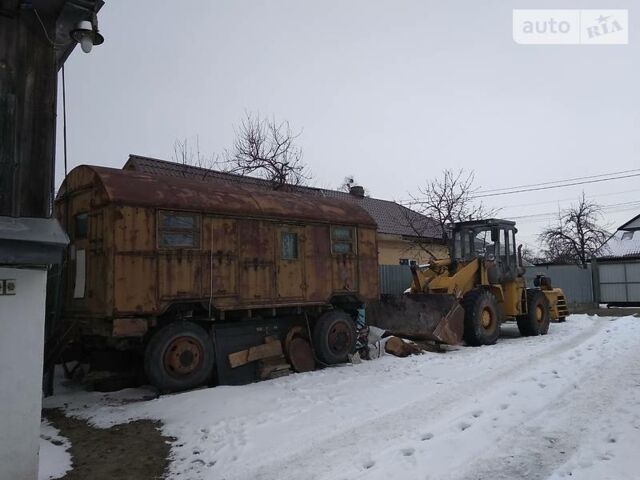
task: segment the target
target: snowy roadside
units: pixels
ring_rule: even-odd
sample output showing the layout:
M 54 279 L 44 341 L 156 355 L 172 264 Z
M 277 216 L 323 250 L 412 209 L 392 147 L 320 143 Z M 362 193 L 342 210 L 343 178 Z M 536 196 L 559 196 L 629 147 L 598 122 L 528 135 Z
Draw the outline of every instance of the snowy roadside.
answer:
M 563 324 L 553 324 L 546 337 L 520 338 L 515 327 L 507 326 L 499 343 L 491 347 L 461 348 L 445 354 L 428 354 L 402 359 L 390 356 L 357 365 L 332 368 L 239 387 L 218 387 L 130 403 L 150 393 L 139 388 L 110 394 L 64 391 L 45 401 L 45 408 L 58 407 L 101 428 L 138 419 L 157 419 L 163 422 L 163 434 L 177 439 L 172 446 L 171 478 L 206 479 L 261 479 L 420 478 L 565 478 L 635 478 L 640 462 L 629 453 L 640 440 L 640 319 L 629 317 L 615 319 L 575 315 Z

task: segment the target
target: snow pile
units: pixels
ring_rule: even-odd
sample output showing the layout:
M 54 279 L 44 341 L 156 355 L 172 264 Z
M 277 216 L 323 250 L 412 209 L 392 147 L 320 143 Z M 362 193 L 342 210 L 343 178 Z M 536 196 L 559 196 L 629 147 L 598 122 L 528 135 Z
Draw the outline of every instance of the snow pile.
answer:
M 640 459 L 633 453 L 640 439 L 640 319 L 629 317 L 617 319 L 573 315 L 565 324 L 552 324 L 548 336 L 521 338 L 513 325 L 503 326 L 503 336 L 497 345 L 477 348 L 461 347 L 447 353 L 398 358 L 390 356 L 352 366 L 342 366 L 239 387 L 217 387 L 127 404 L 121 401 L 149 394 L 143 390 L 130 390 L 114 396 L 74 392 L 64 393 L 45 402 L 65 406 L 68 413 L 85 418 L 99 428 L 140 418 L 159 419 L 164 423 L 163 433 L 178 439 L 172 446 L 171 478 L 208 479 L 386 479 L 390 478 L 487 479 L 539 478 L 635 479 L 640 468 Z
M 72 465 L 71 454 L 67 451 L 71 446 L 70 442 L 65 438 L 59 435 L 59 431 L 50 424 L 47 420 L 43 420 L 41 424 L 40 446 L 39 453 L 39 471 L 38 480 L 46 480 L 57 479 L 63 476 L 71 469 Z

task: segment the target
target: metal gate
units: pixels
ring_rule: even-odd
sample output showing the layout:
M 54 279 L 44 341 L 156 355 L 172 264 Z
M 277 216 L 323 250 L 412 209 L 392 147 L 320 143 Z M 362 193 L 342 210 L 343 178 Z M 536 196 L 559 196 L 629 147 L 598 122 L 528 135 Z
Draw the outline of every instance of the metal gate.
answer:
M 640 303 L 640 261 L 626 261 L 628 262 L 610 263 L 598 263 L 599 291 L 600 295 L 599 302 L 604 303 L 617 304 Z
M 380 285 L 380 294 L 402 294 L 405 290 L 411 286 L 412 276 L 409 266 L 403 265 L 379 265 Z
M 533 281 L 537 274 L 542 274 L 551 278 L 551 282 L 554 287 L 559 287 L 563 289 L 567 302 L 573 309 L 581 307 L 593 306 L 594 298 L 592 283 L 592 268 L 590 264 L 584 266 L 572 265 L 561 265 L 527 266 L 525 276 L 528 287 L 533 287 Z

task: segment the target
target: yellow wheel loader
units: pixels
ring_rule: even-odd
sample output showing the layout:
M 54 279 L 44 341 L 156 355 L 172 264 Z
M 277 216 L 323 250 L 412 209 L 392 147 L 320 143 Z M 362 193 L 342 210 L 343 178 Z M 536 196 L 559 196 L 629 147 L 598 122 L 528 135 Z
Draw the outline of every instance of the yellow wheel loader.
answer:
M 527 288 L 523 275 L 526 269 L 522 266 L 521 246 L 516 249 L 515 235 L 517 230 L 513 221 L 490 219 L 455 223 L 452 228 L 448 259 L 436 259 L 427 264 L 411 267 L 413 280 L 410 289 L 402 296 L 382 296 L 380 301 L 369 304 L 366 311 L 367 323 L 384 329 L 395 335 L 416 339 L 426 339 L 453 345 L 465 340 L 466 344 L 474 346 L 494 344 L 499 336 L 501 323 L 511 320 L 516 322 L 522 336 L 546 335 L 551 320 L 563 321 L 568 314 L 566 299 L 561 288 L 552 288 L 549 277 L 537 276 L 533 288 Z

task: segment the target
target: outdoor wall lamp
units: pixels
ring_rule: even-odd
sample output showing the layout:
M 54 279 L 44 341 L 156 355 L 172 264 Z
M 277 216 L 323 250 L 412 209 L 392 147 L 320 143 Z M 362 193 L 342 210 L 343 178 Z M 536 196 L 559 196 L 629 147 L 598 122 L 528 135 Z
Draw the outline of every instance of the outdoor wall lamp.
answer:
M 104 41 L 104 37 L 99 33 L 97 25 L 97 20 L 91 21 L 84 20 L 79 22 L 76 28 L 70 32 L 70 37 L 80 45 L 84 53 L 89 53 L 94 45 L 101 45 Z

